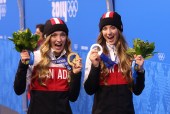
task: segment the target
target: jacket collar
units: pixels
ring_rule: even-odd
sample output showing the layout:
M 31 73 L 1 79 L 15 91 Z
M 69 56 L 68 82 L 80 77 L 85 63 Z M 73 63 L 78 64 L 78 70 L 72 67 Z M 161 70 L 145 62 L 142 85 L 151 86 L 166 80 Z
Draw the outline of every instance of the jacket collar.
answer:
M 64 55 L 66 54 L 66 50 L 64 49 L 58 57 L 56 59 L 56 55 L 54 53 L 54 49 L 51 48 L 49 54 L 49 58 L 50 56 L 51 60 L 55 60 L 60 58 Z

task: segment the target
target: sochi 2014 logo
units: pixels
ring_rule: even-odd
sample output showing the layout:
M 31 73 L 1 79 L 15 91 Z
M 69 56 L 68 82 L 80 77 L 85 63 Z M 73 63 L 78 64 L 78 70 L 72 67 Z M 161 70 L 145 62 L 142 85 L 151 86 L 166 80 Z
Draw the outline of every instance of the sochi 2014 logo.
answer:
M 73 17 L 73 18 L 77 16 L 76 15 L 78 11 L 78 1 L 76 0 L 69 0 L 65 1 L 63 0 L 61 1 L 55 1 L 54 3 L 54 1 L 50 4 L 52 4 L 52 17 L 57 17 L 64 18 L 64 21 L 67 22 L 69 16 L 70 18 Z
M 0 0 L 0 21 L 1 19 L 1 18 L 6 16 L 6 0 Z

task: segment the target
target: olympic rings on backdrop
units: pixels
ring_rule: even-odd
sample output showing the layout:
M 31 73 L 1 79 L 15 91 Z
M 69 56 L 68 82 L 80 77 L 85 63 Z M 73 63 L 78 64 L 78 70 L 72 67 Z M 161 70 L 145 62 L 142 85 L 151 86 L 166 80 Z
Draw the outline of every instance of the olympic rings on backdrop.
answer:
M 161 62 L 162 61 L 165 59 L 165 53 L 158 53 L 158 58 Z
M 69 16 L 70 17 L 76 17 L 76 16 L 78 9 L 78 1 L 76 0 L 70 0 L 72 1 L 67 1 L 67 5 L 68 11 L 67 9 Z

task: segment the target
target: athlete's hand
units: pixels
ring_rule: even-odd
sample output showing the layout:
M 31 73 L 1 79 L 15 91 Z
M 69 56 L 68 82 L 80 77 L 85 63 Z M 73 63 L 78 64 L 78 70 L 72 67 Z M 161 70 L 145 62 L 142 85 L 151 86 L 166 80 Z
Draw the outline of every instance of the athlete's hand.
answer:
M 72 64 L 74 64 L 72 67 L 73 73 L 77 74 L 78 73 L 82 70 L 82 58 L 78 58 L 74 60 L 76 61 Z
M 143 70 L 144 68 L 143 69 L 144 61 L 144 57 L 143 59 L 142 55 L 134 55 L 134 60 L 135 58 L 136 63 L 138 66 L 137 70 L 138 69 L 139 70 Z
M 20 54 L 21 60 L 22 63 L 27 64 L 27 63 L 30 58 L 29 52 L 26 50 L 22 50 Z
M 93 65 L 93 66 L 98 67 L 99 66 L 100 58 L 100 57 L 97 50 L 91 50 L 89 58 L 91 61 Z

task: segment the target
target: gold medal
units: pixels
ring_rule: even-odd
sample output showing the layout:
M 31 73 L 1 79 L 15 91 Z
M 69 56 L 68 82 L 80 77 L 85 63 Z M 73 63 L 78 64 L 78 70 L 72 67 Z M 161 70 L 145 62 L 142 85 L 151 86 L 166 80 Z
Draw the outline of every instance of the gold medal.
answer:
M 81 59 L 80 58 L 80 56 L 76 53 L 73 52 L 69 54 L 67 58 L 68 64 L 72 66 L 72 67 L 76 65 L 77 64 L 77 60 Z

